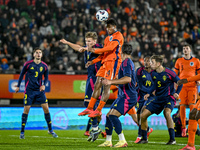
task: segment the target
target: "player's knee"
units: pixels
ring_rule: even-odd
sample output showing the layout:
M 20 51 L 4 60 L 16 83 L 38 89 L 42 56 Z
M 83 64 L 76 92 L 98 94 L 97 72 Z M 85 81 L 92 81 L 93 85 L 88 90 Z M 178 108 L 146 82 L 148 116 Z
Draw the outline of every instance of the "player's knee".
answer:
M 145 122 L 143 121 L 147 120 L 147 116 L 145 114 L 141 114 L 140 116 L 141 122 Z
M 189 115 L 189 119 L 195 120 L 196 119 L 197 109 L 193 109 L 190 113 Z

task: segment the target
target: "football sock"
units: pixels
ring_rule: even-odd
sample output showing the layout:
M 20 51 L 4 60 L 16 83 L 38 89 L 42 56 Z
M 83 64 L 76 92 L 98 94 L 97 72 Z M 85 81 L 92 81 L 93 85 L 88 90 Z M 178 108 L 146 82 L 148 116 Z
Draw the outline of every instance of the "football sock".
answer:
M 28 115 L 29 114 L 24 114 L 23 112 L 22 117 L 22 121 L 21 132 L 23 135 L 25 127 L 27 121 Z
M 170 136 L 170 140 L 175 140 L 175 133 L 173 128 L 168 128 L 168 131 Z
M 121 132 L 122 134 L 122 128 L 121 123 L 118 117 L 114 115 L 109 115 L 109 118 L 113 125 L 116 133 L 119 135 Z
M 147 128 L 147 132 L 149 132 L 149 128 L 150 130 L 149 125 Z
M 91 98 L 87 108 L 89 109 L 93 109 L 94 106 L 97 100 L 98 99 L 96 99 L 92 97 Z
M 121 140 L 125 140 L 125 138 L 123 132 L 118 135 L 120 141 Z
M 194 147 L 195 139 L 195 135 L 197 127 L 197 122 L 198 121 L 189 119 L 188 134 L 189 135 L 188 138 L 188 145 L 192 147 L 193 145 Z
M 142 133 L 141 132 L 141 125 L 139 125 L 138 132 L 138 137 L 141 137 Z
M 142 130 L 141 128 L 142 138 L 143 140 L 147 140 L 147 130 Z
M 112 123 L 109 118 L 109 117 L 106 116 L 106 120 L 105 129 L 107 135 L 112 135 L 113 127 Z
M 45 114 L 45 119 L 47 123 L 49 132 L 52 132 L 52 124 L 51 120 L 50 113 L 46 113 L 48 114 Z
M 98 111 L 101 111 L 104 106 L 106 103 L 107 102 L 101 101 L 100 102 L 97 108 Z
M 96 118 L 91 118 L 92 125 L 92 129 L 95 131 L 99 129 L 98 128 L 97 118 L 95 117 Z
M 91 124 L 91 119 L 89 119 L 88 122 L 86 129 L 86 131 L 89 131 L 90 128 L 92 123 Z
M 182 126 L 182 128 L 186 128 L 186 107 L 184 106 L 180 106 L 180 115 Z
M 106 135 L 106 141 L 112 141 L 112 135 Z

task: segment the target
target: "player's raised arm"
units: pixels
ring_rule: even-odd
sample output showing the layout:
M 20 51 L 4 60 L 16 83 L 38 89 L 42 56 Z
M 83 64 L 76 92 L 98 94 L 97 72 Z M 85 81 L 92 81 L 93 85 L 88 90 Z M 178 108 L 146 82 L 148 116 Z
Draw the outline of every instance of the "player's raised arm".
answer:
M 61 43 L 69 45 L 70 47 L 76 51 L 79 51 L 79 53 L 82 48 L 83 50 L 83 47 L 77 44 L 72 43 L 64 39 L 61 39 L 60 41 Z

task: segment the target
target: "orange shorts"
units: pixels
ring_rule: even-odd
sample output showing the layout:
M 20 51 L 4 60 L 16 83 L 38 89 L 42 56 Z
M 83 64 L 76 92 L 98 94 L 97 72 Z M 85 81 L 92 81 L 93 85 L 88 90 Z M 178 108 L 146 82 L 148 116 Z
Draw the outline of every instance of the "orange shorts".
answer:
M 199 112 L 200 110 L 200 100 L 197 100 L 199 101 L 195 104 L 194 108 L 196 108 Z
M 96 75 L 97 76 L 99 76 L 105 78 L 109 80 L 115 79 L 118 74 L 119 69 L 121 64 L 121 62 L 117 61 L 108 61 L 104 62 L 98 71 Z
M 135 106 L 131 108 L 128 112 L 129 115 L 134 114 L 136 114 Z
M 184 104 L 189 105 L 191 103 L 195 104 L 196 103 L 197 95 L 197 88 L 195 87 L 183 87 L 179 95 L 179 97 L 181 100 L 182 101 L 178 104 Z

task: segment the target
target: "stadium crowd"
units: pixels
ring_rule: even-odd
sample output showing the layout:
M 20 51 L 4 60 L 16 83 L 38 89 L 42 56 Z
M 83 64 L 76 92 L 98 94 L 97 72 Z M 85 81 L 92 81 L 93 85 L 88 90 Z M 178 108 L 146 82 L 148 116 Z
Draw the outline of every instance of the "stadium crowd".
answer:
M 98 40 L 101 44 L 106 36 L 105 24 L 96 20 L 95 15 L 96 11 L 100 9 L 104 9 L 108 11 L 109 17 L 117 20 L 118 28 L 122 33 L 126 42 L 132 45 L 134 51 L 132 55 L 136 66 L 140 66 L 144 64 L 144 57 L 148 55 L 165 55 L 164 67 L 165 66 L 173 69 L 176 59 L 182 56 L 182 45 L 186 42 L 193 47 L 192 55 L 200 59 L 200 15 L 196 12 L 192 12 L 187 1 L 179 0 L 108 0 L 22 0 L 0 0 L 0 73 L 19 73 L 23 66 L 24 62 L 32 59 L 32 52 L 35 47 L 39 47 L 44 50 L 44 60 L 48 65 L 50 73 L 55 73 L 78 74 L 87 73 L 84 64 L 84 58 L 83 53 L 76 52 L 66 45 L 59 43 L 60 39 L 64 38 L 69 41 L 81 45 L 85 45 L 84 36 L 87 31 L 97 31 L 99 38 Z

